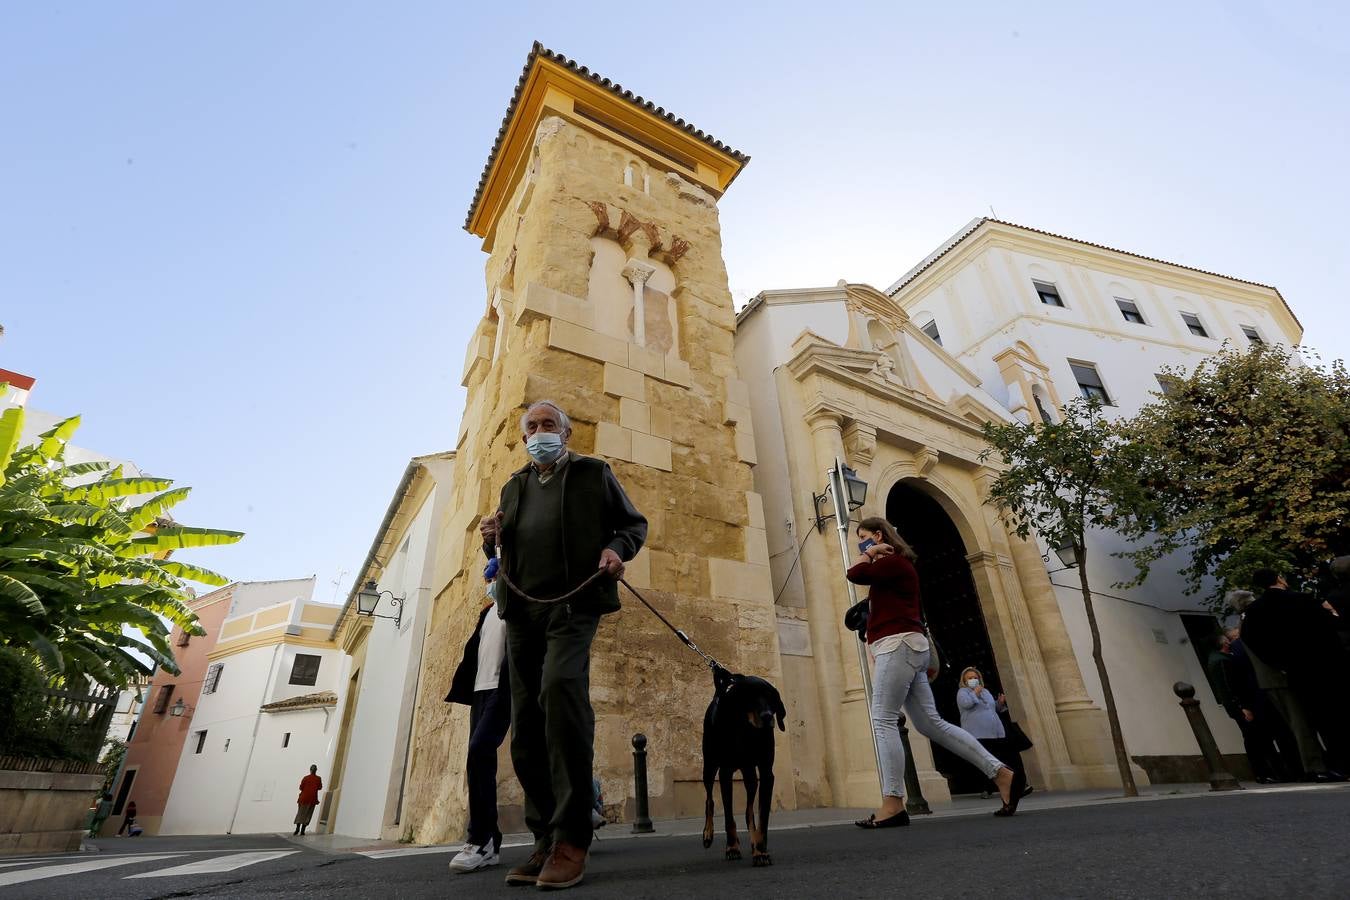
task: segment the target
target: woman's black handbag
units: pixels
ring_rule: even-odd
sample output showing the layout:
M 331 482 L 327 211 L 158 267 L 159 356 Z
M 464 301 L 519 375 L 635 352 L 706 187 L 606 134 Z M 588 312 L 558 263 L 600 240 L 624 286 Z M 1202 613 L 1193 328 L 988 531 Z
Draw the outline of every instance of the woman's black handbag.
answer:
M 869 599 L 864 599 L 850 607 L 845 613 L 844 622 L 846 629 L 857 633 L 859 640 L 865 641 L 869 610 Z
M 1014 752 L 1020 753 L 1029 750 L 1034 746 L 1032 742 L 1017 722 L 1012 720 L 1009 713 L 1005 710 L 999 713 L 1005 729 L 1006 746 Z

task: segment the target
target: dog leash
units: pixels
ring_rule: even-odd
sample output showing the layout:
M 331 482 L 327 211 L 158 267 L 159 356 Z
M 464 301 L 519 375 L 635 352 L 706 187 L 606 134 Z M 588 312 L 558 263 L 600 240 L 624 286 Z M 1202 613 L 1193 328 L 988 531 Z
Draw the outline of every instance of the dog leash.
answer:
M 620 577 L 618 581 L 658 618 L 683 644 L 701 657 L 711 670 L 724 668 L 720 663 L 702 649 L 682 630 L 676 627 L 626 580 Z M 604 574 L 604 570 L 599 569 L 575 588 L 557 597 L 546 599 L 533 597 L 518 588 L 510 579 L 503 568 L 498 571 L 498 577 L 502 579 L 511 591 L 528 601 L 543 604 L 552 604 L 566 601 L 581 592 Z

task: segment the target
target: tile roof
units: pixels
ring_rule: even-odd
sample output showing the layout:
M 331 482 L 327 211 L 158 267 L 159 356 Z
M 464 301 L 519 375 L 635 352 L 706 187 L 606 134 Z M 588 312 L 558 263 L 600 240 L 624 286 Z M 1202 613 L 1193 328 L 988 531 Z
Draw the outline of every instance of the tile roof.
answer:
M 467 231 L 480 201 L 494 162 L 505 139 L 508 128 L 523 94 L 531 70 L 538 58 L 552 61 L 585 78 L 631 104 L 663 118 L 669 123 L 744 164 L 749 162 L 750 156 L 734 149 L 650 101 L 568 58 L 562 54 L 544 47 L 540 42 L 535 41 L 524 65 L 474 193 L 464 224 Z
M 328 691 L 306 694 L 262 705 L 259 710 L 269 712 L 278 712 L 335 706 L 338 698 L 335 692 Z
M 1274 292 L 1296 323 L 1302 327 L 1292 309 L 1276 287 L 1269 285 L 1169 261 L 1011 222 L 989 217 L 980 217 L 971 221 L 926 258 L 903 275 L 884 292 L 892 298 L 922 273 L 985 224 L 992 223 L 1061 240 L 1067 241 L 1151 262 L 1159 263 L 1181 269 L 1265 289 Z

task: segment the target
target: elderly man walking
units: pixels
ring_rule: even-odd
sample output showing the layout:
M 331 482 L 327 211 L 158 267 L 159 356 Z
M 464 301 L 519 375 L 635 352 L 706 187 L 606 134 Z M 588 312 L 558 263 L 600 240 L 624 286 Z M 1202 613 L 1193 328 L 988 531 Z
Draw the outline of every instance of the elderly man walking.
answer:
M 506 623 L 507 658 L 512 698 L 512 762 L 525 796 L 526 823 L 536 838 L 530 859 L 507 873 L 507 884 L 534 884 L 543 889 L 571 887 L 582 880 L 592 832 L 594 714 L 589 699 L 589 653 L 601 616 L 619 609 L 617 580 L 645 542 L 648 522 L 633 506 L 607 463 L 571 452 L 566 446 L 573 432 L 566 413 L 550 400 L 532 403 L 521 420 L 522 438 L 531 463 L 514 473 L 502 489 L 498 511 L 479 523 L 485 549 L 500 550 L 499 610 Z

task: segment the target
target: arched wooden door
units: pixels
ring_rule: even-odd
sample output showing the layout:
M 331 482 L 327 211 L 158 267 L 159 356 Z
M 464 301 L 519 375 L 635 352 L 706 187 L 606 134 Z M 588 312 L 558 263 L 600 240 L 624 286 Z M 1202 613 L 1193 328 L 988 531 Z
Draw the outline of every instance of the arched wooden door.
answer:
M 886 517 L 916 552 L 924 610 L 930 630 L 938 643 L 947 667 L 932 685 L 938 711 L 946 721 L 959 725 L 960 719 L 956 698 L 960 671 L 971 665 L 982 672 L 987 686 L 997 694 L 1003 690 L 963 540 L 954 522 L 936 499 L 912 483 L 899 482 L 887 496 Z M 978 771 L 940 746 L 932 744 L 935 766 L 948 780 L 952 795 L 984 791 L 987 783 Z

